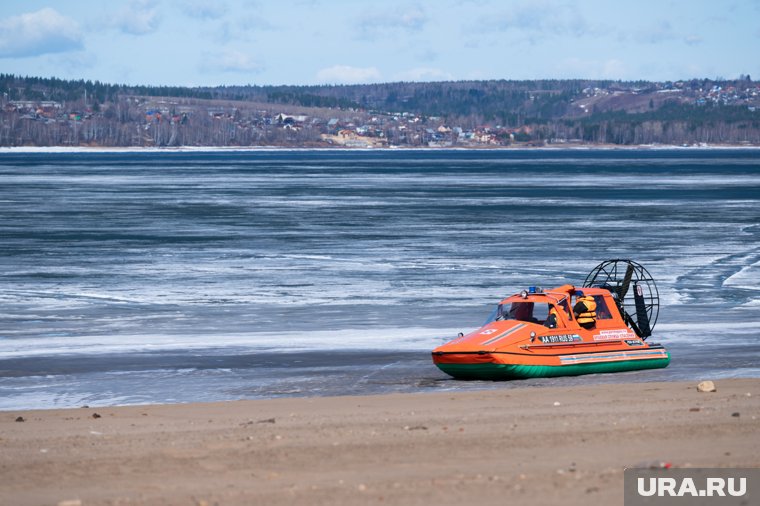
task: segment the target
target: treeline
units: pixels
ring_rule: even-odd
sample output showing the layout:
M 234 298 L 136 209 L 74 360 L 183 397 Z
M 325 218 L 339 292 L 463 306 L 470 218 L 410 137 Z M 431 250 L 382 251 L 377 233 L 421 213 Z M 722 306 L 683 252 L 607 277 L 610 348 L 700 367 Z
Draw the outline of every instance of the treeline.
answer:
M 658 143 L 663 144 L 733 143 L 744 144 L 760 144 L 760 114 L 746 107 L 728 106 L 709 104 L 701 106 L 671 102 L 656 110 L 633 114 L 622 111 L 612 111 L 594 114 L 581 120 L 564 120 L 544 122 L 537 120 L 533 122 L 537 127 L 538 135 L 547 138 L 556 138 L 577 139 L 590 143 L 604 143 L 624 145 L 633 145 Z
M 760 122 L 733 122 L 723 121 L 705 122 L 683 121 L 633 120 L 629 122 L 602 120 L 585 120 L 583 121 L 567 121 L 553 122 L 537 126 L 532 133 L 532 139 L 540 139 L 550 142 L 557 139 L 576 140 L 592 144 L 636 145 L 655 144 L 677 145 L 716 144 L 737 144 L 760 145 Z
M 505 80 L 419 83 L 405 82 L 360 85 L 175 87 L 169 86 L 131 86 L 84 80 L 68 80 L 0 74 L 3 108 L 0 114 L 0 145 L 101 145 L 105 146 L 260 145 L 319 145 L 321 134 L 336 134 L 340 131 L 385 137 L 391 145 L 452 145 L 566 142 L 606 143 L 626 145 L 649 144 L 743 143 L 760 145 L 760 88 L 748 76 L 732 81 L 693 80 L 674 83 L 655 83 L 646 81 L 560 80 L 511 81 Z M 280 112 L 310 116 L 309 122 L 279 124 L 274 118 Z M 25 106 L 22 102 L 47 103 L 49 109 Z
M 588 87 L 608 88 L 618 86 L 645 88 L 653 83 L 640 82 L 561 80 L 510 81 L 506 80 L 419 83 L 409 82 L 356 85 L 288 86 L 224 86 L 214 87 L 136 86 L 103 83 L 98 81 L 16 76 L 0 73 L 0 87 L 10 100 L 45 100 L 68 102 L 86 99 L 93 103 L 115 102 L 119 96 L 140 96 L 212 99 L 282 104 L 307 107 L 374 110 L 384 112 L 411 112 L 419 115 L 442 117 L 453 120 L 476 116 L 485 120 L 502 119 L 504 123 L 533 118 L 552 118 L 564 115 L 572 98 Z
M 0 74 L 0 89 L 5 95 L 7 100 L 26 100 L 68 102 L 87 99 L 95 103 L 115 102 L 120 95 L 143 95 L 161 97 L 173 97 L 207 99 L 213 98 L 213 92 L 204 89 L 173 86 L 131 86 L 115 84 L 107 84 L 99 81 L 81 80 L 66 80 L 55 78 L 23 77 L 7 74 Z
M 351 108 L 390 113 L 408 112 L 425 116 L 440 117 L 452 122 L 471 124 L 484 121 L 501 120 L 503 125 L 514 124 L 529 117 L 547 118 L 558 117 L 565 113 L 572 98 L 588 87 L 608 87 L 614 85 L 613 81 L 554 80 L 535 81 L 464 81 L 419 83 L 407 82 L 355 85 L 288 86 L 248 86 L 203 88 L 216 99 L 243 100 L 311 107 Z M 631 86 L 646 83 L 627 83 Z

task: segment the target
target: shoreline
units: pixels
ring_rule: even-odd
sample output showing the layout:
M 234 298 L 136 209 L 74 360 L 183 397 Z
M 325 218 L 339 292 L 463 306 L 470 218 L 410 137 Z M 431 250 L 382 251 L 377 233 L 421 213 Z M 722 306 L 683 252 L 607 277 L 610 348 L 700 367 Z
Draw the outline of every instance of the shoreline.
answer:
M 409 147 L 403 146 L 381 147 L 299 147 L 277 146 L 189 146 L 167 147 L 112 147 L 78 146 L 74 147 L 64 146 L 24 146 L 0 147 L 0 154 L 49 153 L 187 153 L 228 152 L 385 152 L 404 151 L 427 152 L 495 152 L 546 151 L 663 151 L 667 150 L 684 151 L 760 150 L 760 145 L 732 145 L 722 144 L 691 146 L 669 145 L 618 145 L 606 144 L 558 145 L 532 146 L 435 147 Z
M 629 383 L 566 387 L 535 387 L 466 392 L 446 392 L 335 397 L 309 397 L 184 404 L 0 412 L 0 503 L 17 504 L 156 504 L 434 504 L 495 504 L 520 503 L 579 505 L 592 501 L 602 504 L 622 504 L 623 469 L 666 460 L 674 467 L 760 467 L 760 440 L 757 427 L 760 416 L 760 378 L 716 380 L 717 393 L 697 393 L 696 382 Z

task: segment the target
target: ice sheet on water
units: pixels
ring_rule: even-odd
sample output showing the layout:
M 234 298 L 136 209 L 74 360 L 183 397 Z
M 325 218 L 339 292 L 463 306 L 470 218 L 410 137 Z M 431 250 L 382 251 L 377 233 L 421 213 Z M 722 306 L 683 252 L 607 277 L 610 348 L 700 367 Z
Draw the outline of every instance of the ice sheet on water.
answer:
M 743 267 L 738 271 L 727 278 L 723 282 L 723 286 L 737 288 L 742 288 L 747 290 L 751 290 L 756 292 L 760 292 L 760 261 L 753 264 Z
M 245 351 L 264 351 L 287 352 L 310 350 L 337 350 L 341 349 L 364 350 L 373 350 L 389 348 L 395 350 L 428 350 L 457 335 L 460 329 L 448 328 L 424 328 L 420 327 L 400 328 L 369 327 L 329 331 L 318 330 L 293 332 L 285 328 L 278 332 L 253 332 L 240 334 L 224 333 L 212 335 L 206 333 L 198 335 L 124 335 L 88 335 L 39 338 L 0 339 L 0 359 L 60 355 L 107 355 L 120 353 L 165 352 L 183 350 L 233 349 Z
M 2 217 L 0 360 L 35 360 L 50 357 L 90 356 L 101 365 L 110 353 L 170 355 L 185 351 L 212 356 L 231 351 L 357 349 L 368 355 L 375 348 L 423 353 L 421 361 L 398 376 L 400 382 L 413 383 L 422 370 L 435 372 L 427 354 L 438 343 L 477 326 L 498 300 L 527 286 L 581 285 L 590 269 L 607 257 L 632 258 L 646 266 L 658 282 L 662 312 L 653 338 L 675 348 L 673 366 L 643 377 L 685 377 L 704 366 L 725 372 L 742 352 L 748 353 L 748 339 L 758 336 L 757 256 L 760 182 L 758 151 L 680 151 L 674 152 L 597 152 L 583 151 L 455 152 L 406 151 L 369 154 L 297 151 L 222 151 L 194 154 L 112 152 L 109 156 L 47 153 L 2 154 L 0 204 Z M 237 388 L 229 382 L 250 382 L 249 395 L 305 388 L 222 371 L 217 379 L 199 369 L 183 368 L 182 374 L 161 376 L 165 393 L 173 391 L 181 378 L 192 378 L 197 391 L 217 380 L 215 395 Z M 72 377 L 71 395 L 122 379 L 125 392 L 138 385 L 160 400 L 160 390 L 117 368 L 82 387 Z M 325 376 L 303 370 L 297 377 L 320 385 L 320 392 L 337 392 L 333 387 L 364 376 Z M 365 380 L 381 390 L 401 388 L 386 375 L 402 366 L 390 366 Z M 107 394 L 119 398 L 119 388 Z

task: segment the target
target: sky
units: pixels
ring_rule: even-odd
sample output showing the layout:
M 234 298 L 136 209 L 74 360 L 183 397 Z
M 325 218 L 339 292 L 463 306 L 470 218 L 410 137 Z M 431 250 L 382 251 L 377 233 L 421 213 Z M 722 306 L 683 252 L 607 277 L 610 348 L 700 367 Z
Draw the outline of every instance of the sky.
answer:
M 744 74 L 760 80 L 760 0 L 686 0 L 682 1 L 552 0 L 217 0 L 2 0 L 0 7 L 0 72 L 20 75 L 97 80 L 108 83 L 181 86 L 347 84 L 379 82 L 502 79 L 607 79 L 664 81 L 694 78 L 737 78 Z

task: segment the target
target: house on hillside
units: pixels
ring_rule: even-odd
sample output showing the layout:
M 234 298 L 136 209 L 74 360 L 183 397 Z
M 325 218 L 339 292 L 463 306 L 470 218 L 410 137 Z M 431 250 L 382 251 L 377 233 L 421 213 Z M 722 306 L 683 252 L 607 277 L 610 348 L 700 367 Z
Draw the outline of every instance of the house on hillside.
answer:
M 308 120 L 308 116 L 304 115 L 288 115 L 284 113 L 279 113 L 274 119 L 278 125 L 291 125 L 291 126 L 304 123 Z

